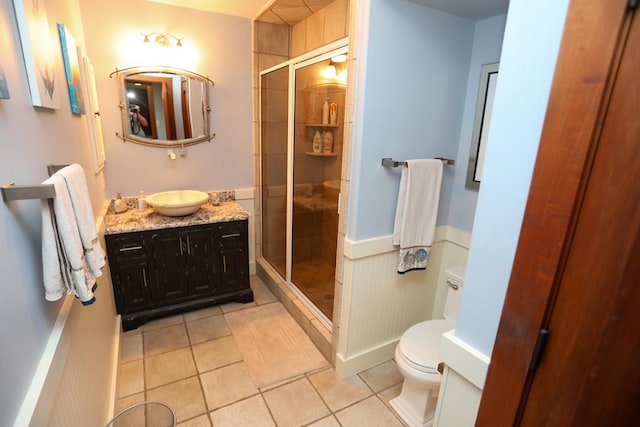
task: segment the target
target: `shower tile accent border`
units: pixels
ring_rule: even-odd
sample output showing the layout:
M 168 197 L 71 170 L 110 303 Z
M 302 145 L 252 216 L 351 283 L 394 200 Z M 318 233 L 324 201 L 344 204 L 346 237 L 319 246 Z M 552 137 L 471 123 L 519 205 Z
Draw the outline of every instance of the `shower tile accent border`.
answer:
M 305 332 L 324 357 L 333 365 L 335 365 L 335 353 L 332 343 L 332 332 L 329 330 L 319 321 L 315 317 L 287 287 L 286 284 L 264 259 L 261 258 L 256 260 L 256 274 L 283 305 L 299 325 Z

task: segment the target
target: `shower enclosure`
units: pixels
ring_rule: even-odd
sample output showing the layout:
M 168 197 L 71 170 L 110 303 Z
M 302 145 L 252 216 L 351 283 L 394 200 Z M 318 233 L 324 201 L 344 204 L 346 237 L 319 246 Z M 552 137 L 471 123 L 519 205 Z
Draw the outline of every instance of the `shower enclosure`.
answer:
M 294 60 L 261 73 L 261 192 L 262 214 L 262 256 L 286 281 L 289 286 L 318 317 L 330 323 L 333 317 L 333 309 L 338 223 L 338 202 L 341 176 L 346 80 L 346 47 L 301 61 Z

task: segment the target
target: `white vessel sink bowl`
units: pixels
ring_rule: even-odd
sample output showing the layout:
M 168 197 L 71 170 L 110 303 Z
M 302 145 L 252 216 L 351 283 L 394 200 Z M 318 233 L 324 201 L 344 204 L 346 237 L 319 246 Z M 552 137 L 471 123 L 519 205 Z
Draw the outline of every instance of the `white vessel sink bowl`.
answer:
M 183 216 L 191 214 L 197 211 L 209 198 L 209 194 L 205 192 L 190 190 L 176 190 L 157 193 L 147 196 L 146 199 L 147 203 L 152 206 L 157 213 L 168 216 Z

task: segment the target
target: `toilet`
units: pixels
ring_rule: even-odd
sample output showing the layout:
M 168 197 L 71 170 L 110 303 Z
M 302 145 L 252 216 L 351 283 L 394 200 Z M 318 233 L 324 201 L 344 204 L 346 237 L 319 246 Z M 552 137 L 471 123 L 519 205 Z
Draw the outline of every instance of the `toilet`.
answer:
M 395 357 L 398 368 L 404 379 L 401 394 L 390 401 L 390 405 L 409 427 L 432 427 L 442 374 L 438 372 L 438 364 L 443 361 L 440 356 L 441 335 L 455 328 L 455 323 L 458 311 L 464 276 L 464 267 L 451 267 L 445 271 L 445 284 L 447 292 L 444 314 L 445 319 L 424 321 L 410 327 L 402 336 L 396 348 Z

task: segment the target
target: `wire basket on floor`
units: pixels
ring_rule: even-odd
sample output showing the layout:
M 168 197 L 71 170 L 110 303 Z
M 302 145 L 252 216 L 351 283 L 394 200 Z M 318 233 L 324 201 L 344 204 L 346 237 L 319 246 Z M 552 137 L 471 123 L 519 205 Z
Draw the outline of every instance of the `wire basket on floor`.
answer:
M 113 418 L 109 422 L 106 427 L 176 427 L 176 417 L 174 412 L 170 406 L 160 402 L 141 402 L 130 406 L 119 413 Z

